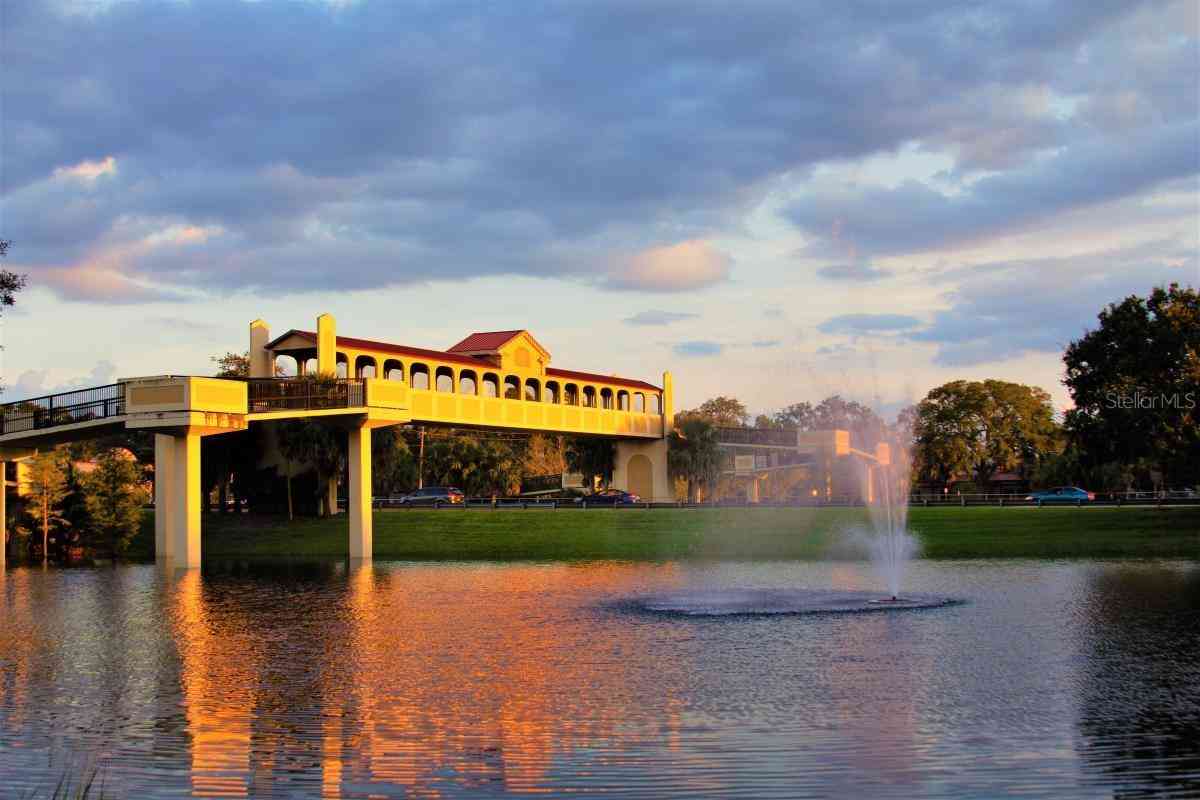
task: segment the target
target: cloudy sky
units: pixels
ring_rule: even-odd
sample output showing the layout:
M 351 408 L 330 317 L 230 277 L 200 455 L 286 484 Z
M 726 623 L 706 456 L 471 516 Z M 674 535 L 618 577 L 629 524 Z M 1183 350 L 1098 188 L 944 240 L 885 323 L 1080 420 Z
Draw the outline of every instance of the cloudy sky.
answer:
M 756 412 L 837 392 L 892 409 L 948 379 L 997 377 L 1042 385 L 1064 406 L 1059 355 L 1104 304 L 1169 281 L 1200 285 L 1200 26 L 1196 3 L 1095 0 L 759 2 L 747 4 L 637 0 L 604 2 L 137 2 L 3 0 L 0 24 L 3 51 L 0 236 L 14 241 L 6 266 L 29 275 L 30 287 L 3 319 L 5 399 L 135 374 L 210 372 L 209 355 L 245 348 L 248 322 L 261 315 L 275 332 L 312 327 L 318 312 L 333 312 L 342 334 L 444 349 L 470 331 L 529 327 L 561 366 L 652 379 L 672 369 L 685 406 L 719 393 L 738 395 Z

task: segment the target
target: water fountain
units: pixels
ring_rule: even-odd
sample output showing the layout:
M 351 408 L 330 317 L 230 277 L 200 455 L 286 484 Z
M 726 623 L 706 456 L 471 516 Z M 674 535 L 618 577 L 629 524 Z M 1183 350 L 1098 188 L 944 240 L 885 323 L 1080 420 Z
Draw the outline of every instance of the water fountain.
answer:
M 958 602 L 941 596 L 901 591 L 907 566 L 919 551 L 919 542 L 908 529 L 908 494 L 910 483 L 911 457 L 903 443 L 908 437 L 902 434 L 877 445 L 873 453 L 857 451 L 862 469 L 864 496 L 868 501 L 870 525 L 842 532 L 839 542 L 841 554 L 868 558 L 885 586 L 886 595 L 870 591 L 756 588 L 719 588 L 691 589 L 641 598 L 635 605 L 641 611 L 689 616 L 707 616 L 842 613 L 931 608 Z

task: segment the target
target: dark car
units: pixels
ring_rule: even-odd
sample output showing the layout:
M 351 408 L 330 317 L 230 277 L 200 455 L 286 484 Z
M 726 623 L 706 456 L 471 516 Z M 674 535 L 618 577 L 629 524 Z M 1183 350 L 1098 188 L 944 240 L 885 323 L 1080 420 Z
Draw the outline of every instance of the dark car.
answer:
M 1077 487 L 1056 487 L 1051 489 L 1035 492 L 1027 496 L 1025 500 L 1032 500 L 1038 504 L 1061 503 L 1086 503 L 1094 500 L 1096 496 L 1092 493 Z
M 465 496 L 461 489 L 454 487 L 439 487 L 435 486 L 419 489 L 400 498 L 399 503 L 404 505 L 460 504 L 464 502 Z
M 606 489 L 581 498 L 581 501 L 585 502 L 590 505 L 610 505 L 631 504 L 640 502 L 641 498 L 635 494 L 617 489 Z

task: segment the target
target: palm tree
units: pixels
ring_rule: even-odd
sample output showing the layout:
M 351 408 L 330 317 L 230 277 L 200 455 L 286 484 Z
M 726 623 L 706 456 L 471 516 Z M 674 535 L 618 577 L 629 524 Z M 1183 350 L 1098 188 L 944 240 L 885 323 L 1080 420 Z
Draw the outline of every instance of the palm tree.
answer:
M 699 488 L 711 486 L 718 478 L 721 462 L 721 452 L 718 445 L 716 428 L 710 421 L 702 417 L 682 414 L 676 421 L 676 426 L 669 436 L 668 464 L 672 475 L 686 480 L 688 489 L 688 502 L 695 502 Z

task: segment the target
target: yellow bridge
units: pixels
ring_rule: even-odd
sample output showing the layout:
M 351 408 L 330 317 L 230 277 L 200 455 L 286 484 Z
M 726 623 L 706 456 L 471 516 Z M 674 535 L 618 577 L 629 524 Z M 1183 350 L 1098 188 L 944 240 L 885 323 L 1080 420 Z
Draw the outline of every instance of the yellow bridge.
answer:
M 445 351 L 337 336 L 332 315 L 319 316 L 315 332 L 291 330 L 271 341 L 266 324 L 258 319 L 250 325 L 250 377 L 242 379 L 164 375 L 121 380 L 114 384 L 0 405 L 0 461 L 26 459 L 42 448 L 131 428 L 155 433 L 155 493 L 156 551 L 158 558 L 183 567 L 199 566 L 201 558 L 201 438 L 245 429 L 251 424 L 298 418 L 322 418 L 348 432 L 349 553 L 352 558 L 371 558 L 371 429 L 411 423 L 602 436 L 616 440 L 613 484 L 655 502 L 674 499 L 668 478 L 666 441 L 674 411 L 671 373 L 664 373 L 661 386 L 633 379 L 550 367 L 551 355 L 526 330 L 474 333 Z M 0 490 L 0 536 L 4 525 L 3 494 Z

